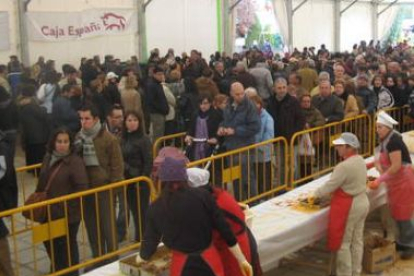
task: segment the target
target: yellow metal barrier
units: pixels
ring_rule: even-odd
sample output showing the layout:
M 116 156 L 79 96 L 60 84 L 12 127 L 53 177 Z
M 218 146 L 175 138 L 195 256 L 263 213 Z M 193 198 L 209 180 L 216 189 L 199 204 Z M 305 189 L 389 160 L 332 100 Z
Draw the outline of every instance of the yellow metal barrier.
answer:
M 214 186 L 222 188 L 234 194 L 236 199 L 245 203 L 252 203 L 271 196 L 279 192 L 286 190 L 288 186 L 288 144 L 285 138 L 281 137 L 260 143 L 245 147 L 207 158 L 189 163 L 187 167 L 205 167 L 208 163 L 211 176 L 211 182 Z
M 21 206 L 24 202 L 27 197 L 35 190 L 38 180 L 38 175 L 40 171 L 41 165 L 42 164 L 37 164 L 33 165 L 16 168 L 16 174 L 19 192 L 19 196 L 18 201 Z
M 338 122 L 331 123 L 324 126 L 305 130 L 295 133 L 291 139 L 290 148 L 290 184 L 293 189 L 296 185 L 304 183 L 313 179 L 332 170 L 335 165 L 340 161 L 332 145 L 332 141 L 338 138 L 342 132 L 352 132 L 358 137 L 361 143 L 361 148 L 358 152 L 365 157 L 369 157 L 372 153 L 373 133 L 370 131 L 372 126 L 371 117 L 367 115 L 361 115 Z
M 184 149 L 185 145 L 184 139 L 186 134 L 186 132 L 180 132 L 182 133 L 178 133 L 161 137 L 159 138 L 154 142 L 152 152 L 153 150 L 153 159 L 157 156 L 160 149 L 167 146 L 171 146 Z
M 156 194 L 152 181 L 146 177 L 139 177 L 85 191 L 6 211 L 0 213 L 0 217 L 8 227 L 10 231 L 9 238 L 12 262 L 16 276 L 25 275 L 62 275 L 71 271 L 75 271 L 85 267 L 101 265 L 112 261 L 121 254 L 139 247 L 139 242 L 142 238 L 143 222 L 143 213 L 150 200 L 155 198 Z M 45 207 L 47 212 L 46 220 L 42 223 L 37 223 L 23 218 L 22 213 L 27 211 L 32 218 L 35 209 Z M 117 218 L 116 211 L 122 211 L 126 214 L 124 224 L 120 224 Z M 119 243 L 122 237 L 117 234 L 124 227 L 126 239 L 121 248 Z M 126 204 L 119 207 L 121 197 Z

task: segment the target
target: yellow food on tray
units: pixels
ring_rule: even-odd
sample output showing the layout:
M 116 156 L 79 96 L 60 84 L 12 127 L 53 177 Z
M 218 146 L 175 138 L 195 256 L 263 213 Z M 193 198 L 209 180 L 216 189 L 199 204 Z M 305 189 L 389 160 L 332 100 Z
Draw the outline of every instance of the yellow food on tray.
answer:
M 144 261 L 137 263 L 136 260 L 136 255 L 125 258 L 120 261 L 120 270 L 123 274 L 131 276 L 169 276 L 169 270 L 171 262 L 171 252 L 164 246 L 159 248 L 150 261 Z

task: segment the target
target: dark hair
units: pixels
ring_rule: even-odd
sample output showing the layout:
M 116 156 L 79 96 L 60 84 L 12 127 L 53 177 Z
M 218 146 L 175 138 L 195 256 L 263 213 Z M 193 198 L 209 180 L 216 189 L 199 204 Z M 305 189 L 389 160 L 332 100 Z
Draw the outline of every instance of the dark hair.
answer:
M 35 96 L 36 92 L 36 87 L 34 85 L 30 84 L 19 84 L 18 86 L 18 90 L 19 90 L 22 96 L 27 97 L 31 97 Z
M 375 79 L 379 78 L 380 80 L 381 78 L 382 84 L 384 84 L 384 80 L 382 76 L 378 74 L 376 75 L 372 78 L 372 82 L 371 83 L 373 87 L 374 85 Z
M 44 82 L 47 83 L 54 84 L 58 83 L 59 79 L 59 77 L 57 73 L 58 72 L 52 71 L 47 71 L 45 74 Z
M 70 84 L 66 84 L 62 87 L 61 92 L 61 93 L 68 92 L 77 85 Z
M 52 153 L 55 149 L 55 145 L 57 137 L 60 134 L 66 134 L 69 136 L 70 148 L 69 146 L 70 151 L 72 150 L 73 142 L 73 135 L 70 129 L 64 126 L 57 128 L 51 135 L 47 145 L 47 151 L 48 153 Z
M 125 137 L 128 132 L 126 126 L 126 120 L 127 120 L 129 116 L 133 116 L 137 118 L 139 122 L 139 125 L 137 131 L 140 135 L 144 133 L 144 129 L 143 118 L 142 114 L 139 113 L 134 110 L 131 110 L 127 111 L 124 117 L 124 121 L 123 126 L 124 124 L 123 131 L 123 136 Z
M 110 108 L 108 114 L 109 115 L 111 116 L 114 110 L 119 110 L 124 111 L 123 107 L 119 104 L 113 104 Z
M 198 103 L 199 105 L 205 100 L 207 100 L 211 105 L 213 102 L 213 100 L 211 96 L 207 94 L 203 93 L 199 95 L 198 99 Z
M 89 102 L 87 102 L 81 107 L 79 111 L 84 112 L 85 112 L 89 111 L 91 114 L 93 118 L 99 118 L 99 112 L 96 106 L 93 104 Z
M 211 77 L 213 73 L 212 70 L 208 69 L 210 68 L 205 68 L 202 72 L 202 76 L 205 77 L 209 78 L 210 77 Z

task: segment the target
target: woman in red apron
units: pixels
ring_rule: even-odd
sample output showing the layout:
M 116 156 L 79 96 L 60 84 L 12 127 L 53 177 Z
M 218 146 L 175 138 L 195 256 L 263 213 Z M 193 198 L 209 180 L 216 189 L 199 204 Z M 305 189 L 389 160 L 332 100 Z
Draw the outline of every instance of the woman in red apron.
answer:
M 311 204 L 315 197 L 322 197 L 329 194 L 332 194 L 329 216 L 328 233 L 328 246 L 329 250 L 337 254 L 336 265 L 336 275 L 360 275 L 362 270 L 364 224 L 369 208 L 369 202 L 366 193 L 366 180 L 367 174 L 364 159 L 356 153 L 361 144 L 353 133 L 342 133 L 341 137 L 333 141 L 336 150 L 343 161 L 336 166 L 329 180 L 322 186 L 318 188 L 308 200 Z
M 144 237 L 141 243 L 140 257 L 145 260 L 149 260 L 156 250 L 159 243 L 163 242 L 173 253 L 170 276 L 224 276 L 223 264 L 216 248 L 213 244 L 212 234 L 214 229 L 218 231 L 232 252 L 245 276 L 251 276 L 251 267 L 242 253 L 237 241 L 223 215 L 220 211 L 211 195 L 203 189 L 196 189 L 188 187 L 185 161 L 167 157 L 160 166 L 158 176 L 161 181 L 162 189 L 161 194 L 157 200 L 151 204 L 147 212 L 146 221 L 146 227 L 144 231 Z
M 218 206 L 223 212 L 226 219 L 230 226 L 232 231 L 236 237 L 242 251 L 248 262 L 252 264 L 254 276 L 258 276 L 262 275 L 260 263 L 257 250 L 257 245 L 255 239 L 246 225 L 244 213 L 237 201 L 227 192 L 221 189 L 213 187 L 209 185 L 210 174 L 208 170 L 197 168 L 188 168 L 187 172 L 189 179 L 189 183 L 191 187 L 205 189 L 212 194 Z M 216 230 L 213 233 L 213 242 L 220 254 L 223 264 L 227 264 L 224 267 L 225 276 L 242 276 L 243 274 L 237 261 L 229 249 L 225 241 Z
M 380 140 L 380 144 L 376 151 L 377 152 L 375 160 L 377 168 L 381 175 L 369 186 L 375 190 L 382 182 L 386 183 L 388 198 L 388 204 L 393 218 L 396 222 L 399 232 L 397 244 L 397 248 L 401 253 L 401 258 L 411 258 L 414 254 L 414 224 L 413 220 L 414 206 L 414 174 L 411 165 L 411 160 L 409 152 L 399 133 L 393 130 L 393 126 L 399 123 L 386 113 L 382 111 L 378 113 L 376 129 Z

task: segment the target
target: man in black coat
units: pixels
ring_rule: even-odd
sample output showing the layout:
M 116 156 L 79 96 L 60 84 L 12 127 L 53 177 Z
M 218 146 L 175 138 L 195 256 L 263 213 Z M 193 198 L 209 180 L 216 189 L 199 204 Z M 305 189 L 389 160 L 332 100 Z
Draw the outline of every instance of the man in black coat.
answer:
M 275 137 L 281 136 L 287 139 L 288 143 L 293 135 L 293 134 L 304 129 L 306 121 L 298 100 L 294 97 L 290 96 L 287 92 L 287 83 L 286 79 L 282 78 L 277 78 L 274 84 L 274 95 L 270 97 L 268 103 L 267 110 L 272 117 L 274 121 L 274 125 Z
M 287 93 L 287 81 L 283 78 L 277 78 L 274 83 L 274 95 L 270 97 L 269 96 L 267 110 L 274 120 L 274 125 L 275 137 L 286 137 L 288 144 L 295 133 L 304 129 L 306 121 L 298 100 Z M 283 160 L 284 156 L 285 149 L 282 146 L 276 154 L 279 159 L 280 169 L 279 167 L 282 184 L 284 183 L 287 175 L 283 175 L 285 160 Z M 296 164 L 298 163 L 296 159 L 294 168 L 297 168 Z M 299 171 L 295 171 L 296 175 Z
M 148 107 L 150 113 L 150 117 L 152 126 L 152 131 L 153 142 L 155 142 L 158 138 L 163 136 L 165 131 L 165 116 L 169 113 L 169 108 L 165 94 L 161 83 L 165 81 L 165 77 L 163 69 L 159 67 L 155 67 L 153 71 L 153 76 L 148 81 L 145 93 L 146 99 L 146 103 Z
M 7 142 L 5 142 L 5 134 L 0 131 L 0 212 L 17 207 L 17 198 L 18 194 L 17 187 L 16 175 L 13 163 L 13 157 L 11 154 L 10 148 Z M 14 275 L 11 263 L 9 246 L 7 238 L 9 232 L 4 222 L 2 217 L 0 217 L 0 275 L 10 276 Z

